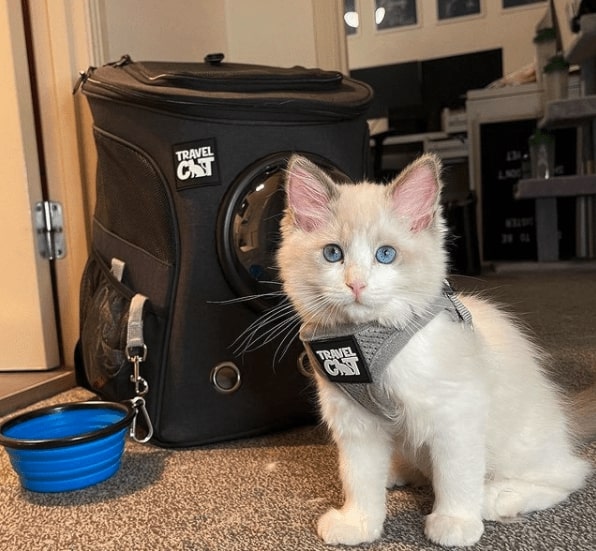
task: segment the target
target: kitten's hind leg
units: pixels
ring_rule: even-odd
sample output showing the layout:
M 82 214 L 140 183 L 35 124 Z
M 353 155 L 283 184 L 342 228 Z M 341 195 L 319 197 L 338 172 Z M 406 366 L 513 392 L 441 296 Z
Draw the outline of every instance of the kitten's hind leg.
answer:
M 483 518 L 487 520 L 500 521 L 513 518 L 523 514 L 548 508 L 566 499 L 570 493 L 570 490 L 527 482 L 520 480 L 505 480 L 497 482 L 491 482 L 486 485 L 483 512 Z
M 589 463 L 577 458 L 571 458 L 566 464 L 562 462 L 558 474 L 553 472 L 544 474 L 543 477 L 533 476 L 532 480 L 514 479 L 505 479 L 488 481 L 485 486 L 483 513 L 483 518 L 487 520 L 502 520 L 516 517 L 520 515 L 548 508 L 562 502 L 574 491 L 583 487 L 585 479 L 590 471 Z
M 391 462 L 386 487 L 389 489 L 396 487 L 400 487 L 408 485 L 415 486 L 422 486 L 427 484 L 430 482 L 419 469 L 414 466 L 399 452 L 395 452 Z

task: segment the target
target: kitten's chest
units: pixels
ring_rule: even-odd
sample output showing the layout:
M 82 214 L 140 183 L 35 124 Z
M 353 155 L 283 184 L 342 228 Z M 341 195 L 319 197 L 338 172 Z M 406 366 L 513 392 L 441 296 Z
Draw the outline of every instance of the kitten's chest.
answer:
M 417 331 L 413 329 L 408 331 L 384 327 L 374 324 L 368 324 L 357 328 L 340 327 L 323 333 L 308 327 L 302 327 L 301 336 L 312 364 L 322 378 L 371 412 L 382 417 L 393 419 L 400 414 L 396 410 L 395 400 L 388 400 L 389 395 L 386 390 L 386 371 Z
M 447 287 L 445 292 L 426 308 L 422 313 L 414 315 L 408 324 L 401 328 L 386 327 L 373 323 L 356 326 L 342 326 L 323 328 L 319 326 L 306 324 L 301 327 L 300 336 L 309 355 L 310 361 L 321 376 L 371 413 L 392 421 L 403 416 L 400 405 L 406 400 L 408 395 L 420 393 L 421 389 L 428 386 L 428 381 L 409 393 L 406 388 L 417 380 L 424 383 L 424 374 L 417 371 L 417 356 L 425 354 L 425 344 L 438 340 L 436 332 L 446 325 L 452 331 L 454 325 L 466 330 L 471 328 L 471 315 Z M 404 385 L 395 376 L 401 373 Z

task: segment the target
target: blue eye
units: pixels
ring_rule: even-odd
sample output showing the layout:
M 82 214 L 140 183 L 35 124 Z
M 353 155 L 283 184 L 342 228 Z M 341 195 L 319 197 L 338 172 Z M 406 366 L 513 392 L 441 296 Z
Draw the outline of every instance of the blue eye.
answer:
M 375 254 L 377 261 L 383 264 L 388 264 L 392 263 L 395 259 L 397 255 L 395 248 L 385 245 L 378 248 Z
M 323 255 L 325 259 L 329 262 L 333 263 L 341 261 L 343 258 L 343 251 L 338 245 L 334 244 L 328 244 L 323 249 Z

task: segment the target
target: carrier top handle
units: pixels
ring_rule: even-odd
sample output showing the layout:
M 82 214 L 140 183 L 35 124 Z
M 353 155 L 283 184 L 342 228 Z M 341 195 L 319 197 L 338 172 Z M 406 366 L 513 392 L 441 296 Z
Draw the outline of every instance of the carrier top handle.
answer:
M 211 54 L 207 54 L 204 58 L 204 62 L 210 65 L 212 65 L 216 66 L 221 64 L 224 58 L 225 57 L 223 53 L 209 53 Z

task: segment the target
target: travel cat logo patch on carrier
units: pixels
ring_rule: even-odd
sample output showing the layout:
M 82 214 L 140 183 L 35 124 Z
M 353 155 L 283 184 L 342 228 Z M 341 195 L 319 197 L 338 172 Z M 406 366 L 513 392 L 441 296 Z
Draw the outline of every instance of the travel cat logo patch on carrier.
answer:
M 220 185 L 220 180 L 217 159 L 217 153 L 215 139 L 211 138 L 198 141 L 175 145 L 173 151 L 174 168 L 176 180 L 176 185 L 177 189 L 183 189 L 208 185 Z
M 307 343 L 316 359 L 320 369 L 327 377 L 331 382 L 342 383 L 371 383 L 372 379 L 365 359 L 355 339 L 350 336 L 316 340 Z

